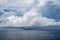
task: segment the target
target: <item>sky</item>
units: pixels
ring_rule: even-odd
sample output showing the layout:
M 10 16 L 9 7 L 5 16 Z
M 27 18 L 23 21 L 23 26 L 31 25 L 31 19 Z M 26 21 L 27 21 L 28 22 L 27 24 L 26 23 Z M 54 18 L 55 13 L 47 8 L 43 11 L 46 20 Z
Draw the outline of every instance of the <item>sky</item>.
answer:
M 10 27 L 8 26 L 15 27 L 20 27 L 27 26 L 25 27 L 32 26 L 40 26 L 38 27 L 45 26 L 51 26 L 60 25 L 60 0 L 0 0 L 0 27 Z

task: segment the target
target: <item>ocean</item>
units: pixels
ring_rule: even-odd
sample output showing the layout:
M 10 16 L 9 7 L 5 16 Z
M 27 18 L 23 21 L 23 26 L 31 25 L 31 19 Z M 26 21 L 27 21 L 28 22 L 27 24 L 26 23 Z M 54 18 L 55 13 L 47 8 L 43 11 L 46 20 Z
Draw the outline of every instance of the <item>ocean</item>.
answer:
M 60 31 L 58 29 L 57 31 L 55 30 L 56 31 L 52 30 L 54 31 L 50 30 L 52 31 L 48 30 L 50 31 L 44 30 L 46 31 L 42 30 L 26 30 L 14 29 L 0 29 L 0 40 L 60 40 Z

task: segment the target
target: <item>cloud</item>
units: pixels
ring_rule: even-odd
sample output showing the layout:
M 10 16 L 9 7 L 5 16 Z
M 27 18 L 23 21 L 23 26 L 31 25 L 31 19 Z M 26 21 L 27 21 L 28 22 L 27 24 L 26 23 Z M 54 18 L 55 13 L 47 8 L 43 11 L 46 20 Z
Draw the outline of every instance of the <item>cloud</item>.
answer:
M 59 6 L 60 6 L 60 0 L 51 0 L 53 3 Z
M 48 8 L 51 8 L 50 6 L 49 7 L 47 6 L 47 8 L 46 8 L 47 2 L 51 0 L 18 0 L 18 1 L 17 0 L 0 0 L 0 5 L 1 5 L 0 9 L 2 13 L 0 13 L 1 16 L 0 16 L 0 26 L 13 26 L 13 27 L 17 27 L 18 26 L 18 27 L 22 27 L 22 26 L 53 26 L 53 25 L 60 25 L 60 21 L 56 21 L 56 19 L 54 19 L 53 17 L 51 18 L 48 17 L 51 16 L 49 13 L 50 11 L 52 12 L 51 10 L 48 11 Z M 47 14 L 48 16 L 46 16 Z M 53 7 L 54 8 L 54 7 Z M 48 11 L 48 12 L 47 11 Z M 55 12 L 55 11 L 54 11 Z M 2 14 L 3 13 L 3 14 Z
M 17 7 L 22 6 L 26 6 L 30 5 L 33 1 L 34 0 L 17 0 L 19 1 L 15 0 L 0 0 L 0 5 L 4 6 L 10 6 L 8 7 L 13 6 L 19 6 Z M 9 4 L 10 4 L 11 5 L 9 5 Z
M 31 9 L 31 10 L 25 13 L 23 17 L 19 17 L 12 15 L 9 17 L 7 17 L 8 21 L 9 24 L 10 22 L 10 26 L 34 26 L 32 25 L 41 26 L 51 26 L 56 25 L 60 25 L 60 21 L 58 22 L 55 21 L 57 20 L 47 18 L 42 16 L 40 12 L 39 14 L 35 9 Z
M 54 2 L 48 1 L 46 5 L 45 5 L 41 11 L 42 15 L 48 18 L 55 19 L 56 21 L 60 21 L 60 6 L 58 6 L 54 4 L 52 3 Z

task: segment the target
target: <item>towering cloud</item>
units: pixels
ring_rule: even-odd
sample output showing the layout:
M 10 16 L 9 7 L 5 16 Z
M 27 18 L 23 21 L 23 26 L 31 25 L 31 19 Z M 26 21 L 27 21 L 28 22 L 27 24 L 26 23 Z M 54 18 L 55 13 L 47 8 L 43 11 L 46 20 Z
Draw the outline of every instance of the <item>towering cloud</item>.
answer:
M 22 16 L 24 17 L 18 17 L 13 15 L 9 17 L 7 17 L 7 18 L 10 24 L 11 22 L 11 25 L 16 26 L 34 26 L 32 25 L 41 26 L 47 26 L 56 25 L 60 25 L 60 21 L 58 22 L 55 21 L 57 20 L 47 18 L 42 16 L 41 13 L 36 12 L 36 10 L 35 9 L 31 9 L 31 10 L 27 12 Z
M 56 21 L 56 19 L 55 19 L 53 17 L 51 18 L 49 16 L 51 16 L 49 11 L 51 11 L 51 10 L 49 10 L 49 8 L 51 6 L 47 7 L 47 3 L 50 2 L 50 0 L 18 0 L 18 1 L 17 0 L 0 0 L 0 4 L 1 6 L 0 6 L 0 9 L 1 11 L 0 11 L 0 26 L 13 26 L 14 28 L 15 26 L 17 27 L 17 26 L 22 27 L 22 26 L 53 26 L 53 25 L 60 25 L 60 21 Z M 48 15 L 48 16 L 45 16 Z M 52 1 L 51 1 L 52 2 Z M 49 4 L 50 5 L 50 4 Z M 54 7 L 53 7 L 54 8 Z M 49 11 L 48 10 L 49 10 Z M 55 11 L 54 12 L 55 12 Z

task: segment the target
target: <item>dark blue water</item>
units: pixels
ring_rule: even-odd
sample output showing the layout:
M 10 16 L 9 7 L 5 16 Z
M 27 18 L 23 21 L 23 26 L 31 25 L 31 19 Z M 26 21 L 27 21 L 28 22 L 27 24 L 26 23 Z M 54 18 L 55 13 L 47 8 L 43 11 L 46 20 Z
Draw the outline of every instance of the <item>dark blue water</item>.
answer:
M 5 30 L 7 29 L 2 30 L 4 29 L 0 30 L 0 40 L 60 40 L 60 31 L 47 31 L 35 30 L 19 30 L 13 29 L 15 30 L 9 29 Z

